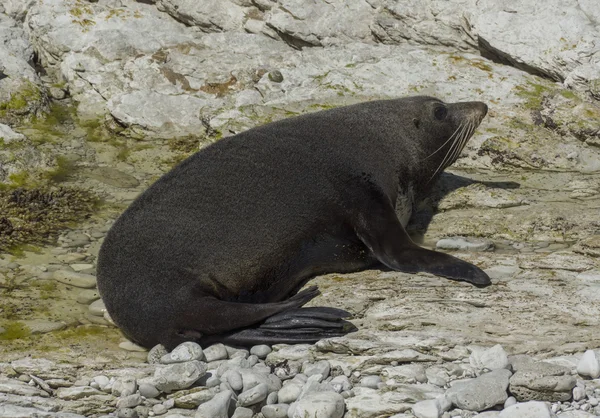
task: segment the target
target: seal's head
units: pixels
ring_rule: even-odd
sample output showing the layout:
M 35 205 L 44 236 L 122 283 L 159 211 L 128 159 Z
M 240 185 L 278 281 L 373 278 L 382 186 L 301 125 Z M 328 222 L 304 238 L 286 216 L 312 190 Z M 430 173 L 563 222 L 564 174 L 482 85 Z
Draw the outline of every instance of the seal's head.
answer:
M 428 170 L 434 169 L 430 175 L 430 180 L 434 178 L 457 159 L 468 141 L 487 113 L 488 108 L 486 104 L 481 102 L 467 102 L 445 103 L 438 99 L 430 97 L 422 97 L 423 103 L 418 108 L 420 114 L 414 115 L 412 122 L 415 130 L 421 131 L 430 139 L 421 144 L 419 157 Z

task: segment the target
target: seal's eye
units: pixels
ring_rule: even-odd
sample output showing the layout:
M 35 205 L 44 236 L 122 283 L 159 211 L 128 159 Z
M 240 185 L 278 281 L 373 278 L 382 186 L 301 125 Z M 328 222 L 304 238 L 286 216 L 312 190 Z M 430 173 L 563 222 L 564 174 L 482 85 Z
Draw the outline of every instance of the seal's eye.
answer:
M 434 116 L 437 120 L 442 121 L 446 117 L 447 113 L 447 108 L 446 108 L 442 106 L 438 106 L 434 111 Z

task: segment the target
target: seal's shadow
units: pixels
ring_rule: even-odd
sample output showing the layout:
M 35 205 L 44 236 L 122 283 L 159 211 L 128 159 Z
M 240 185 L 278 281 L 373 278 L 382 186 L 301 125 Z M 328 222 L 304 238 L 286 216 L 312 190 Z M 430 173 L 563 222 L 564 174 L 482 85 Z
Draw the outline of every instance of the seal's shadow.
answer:
M 443 173 L 434 186 L 430 194 L 423 200 L 416 203 L 416 210 L 411 218 L 407 227 L 407 231 L 415 242 L 420 243 L 424 242 L 424 237 L 441 200 L 450 193 L 458 189 L 477 183 L 482 184 L 490 188 L 507 189 L 515 189 L 520 188 L 520 184 L 512 181 L 480 181 L 450 173 Z

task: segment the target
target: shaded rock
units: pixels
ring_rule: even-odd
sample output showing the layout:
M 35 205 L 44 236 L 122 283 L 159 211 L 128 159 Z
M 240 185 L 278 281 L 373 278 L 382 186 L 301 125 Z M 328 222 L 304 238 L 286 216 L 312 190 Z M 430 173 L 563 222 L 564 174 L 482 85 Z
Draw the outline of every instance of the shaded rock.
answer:
M 510 380 L 510 391 L 516 399 L 521 402 L 535 400 L 552 402 L 569 400 L 572 396 L 572 390 L 576 384 L 576 378 L 570 375 L 570 369 L 565 367 L 545 362 L 536 362 L 524 356 L 515 356 L 510 359 L 515 373 Z
M 154 383 L 156 388 L 161 391 L 166 392 L 188 388 L 190 386 L 206 373 L 207 369 L 206 364 L 198 361 L 189 361 L 191 362 L 177 363 L 157 368 L 154 375 Z
M 587 350 L 583 355 L 577 366 L 577 373 L 582 376 L 587 377 L 594 379 L 600 377 L 600 363 L 596 357 L 596 353 L 592 350 Z

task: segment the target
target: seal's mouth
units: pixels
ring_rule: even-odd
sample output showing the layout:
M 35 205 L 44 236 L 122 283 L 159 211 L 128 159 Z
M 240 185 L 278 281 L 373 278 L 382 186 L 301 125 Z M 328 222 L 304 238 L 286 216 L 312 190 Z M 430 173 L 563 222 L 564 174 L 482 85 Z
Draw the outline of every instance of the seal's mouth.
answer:
M 441 162 L 428 181 L 431 181 L 437 174 L 450 165 L 457 159 L 476 129 L 487 114 L 488 108 L 486 104 L 481 102 L 469 102 L 465 103 L 456 103 L 461 107 L 456 110 L 462 114 L 459 125 L 447 140 L 436 150 L 425 159 L 427 159 L 438 153 L 449 143 L 451 143 Z

